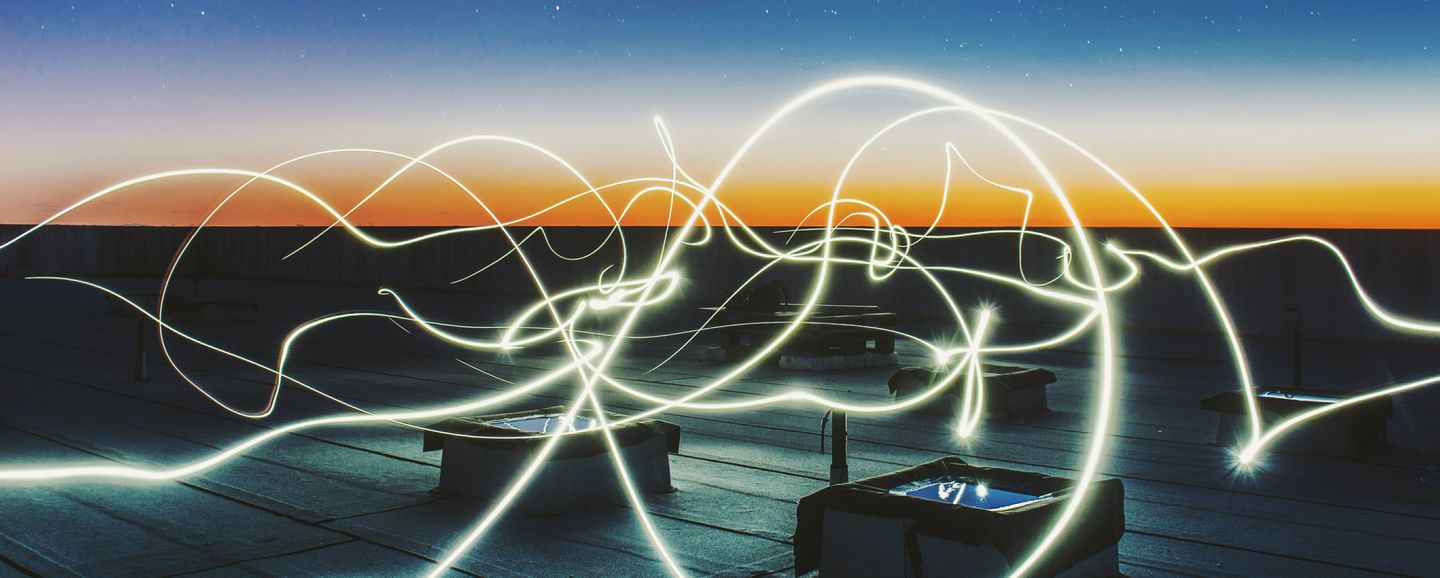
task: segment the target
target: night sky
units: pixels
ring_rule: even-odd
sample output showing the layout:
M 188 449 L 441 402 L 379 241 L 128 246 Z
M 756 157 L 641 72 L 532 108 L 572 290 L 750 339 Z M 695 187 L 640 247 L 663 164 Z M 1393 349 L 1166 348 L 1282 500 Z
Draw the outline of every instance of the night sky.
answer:
M 1220 226 L 1433 226 L 1440 218 L 1440 164 L 1440 7 L 1435 2 L 1008 2 L 365 2 L 4 2 L 0 13 L 0 222 L 31 222 L 107 184 L 156 170 L 221 166 L 260 169 L 300 154 L 335 147 L 374 147 L 413 153 L 466 133 L 505 133 L 549 146 L 602 181 L 664 169 L 650 119 L 663 115 L 695 172 L 709 175 L 772 110 L 814 84 L 856 74 L 902 75 L 935 83 L 987 105 L 1038 120 L 1090 148 L 1143 188 L 1181 224 Z M 139 195 L 88 209 L 83 222 L 185 223 L 191 208 L 159 210 Z M 866 117 L 836 114 L 797 121 L 791 139 Z M 390 215 L 390 221 L 434 223 L 445 213 L 434 207 Z M 804 156 L 824 152 L 797 148 L 788 166 L 828 167 Z M 927 181 L 898 168 L 892 182 L 922 188 Z M 336 190 L 358 186 L 365 176 L 324 181 Z M 490 175 L 505 182 L 550 182 L 522 174 Z M 1099 179 L 1077 174 L 1078 189 L 1105 187 Z M 785 176 L 784 183 L 832 179 L 834 175 Z M 773 183 L 781 169 L 756 169 Z

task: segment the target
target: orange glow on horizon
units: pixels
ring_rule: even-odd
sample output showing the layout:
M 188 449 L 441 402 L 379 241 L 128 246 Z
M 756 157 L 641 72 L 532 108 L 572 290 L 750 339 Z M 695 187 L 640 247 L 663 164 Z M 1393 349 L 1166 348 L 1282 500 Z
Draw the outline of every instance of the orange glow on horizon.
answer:
M 1203 228 L 1429 229 L 1440 227 L 1440 207 L 1432 202 L 1440 185 L 1411 183 L 1372 185 L 1338 183 L 1326 185 L 1189 186 L 1183 185 L 1141 187 L 1173 226 Z M 58 224 L 93 225 L 195 226 L 230 189 L 235 179 L 192 180 L 150 185 L 80 210 Z M 462 192 L 450 187 L 400 187 L 382 193 L 353 215 L 360 225 L 428 227 L 493 224 L 493 220 Z M 720 199 L 751 226 L 792 227 L 806 214 L 829 198 L 830 190 L 822 185 L 789 184 L 780 189 L 762 185 L 738 186 L 721 191 Z M 331 224 L 327 215 L 301 198 L 258 189 L 235 200 L 212 222 L 212 226 L 323 226 Z M 1003 227 L 1020 225 L 1024 200 L 988 189 L 957 190 L 939 223 L 943 227 Z M 1158 227 L 1142 208 L 1116 187 L 1068 189 L 1088 227 Z M 896 187 L 879 192 L 851 191 L 846 195 L 875 203 L 896 225 L 924 228 L 932 222 L 938 205 L 936 191 L 930 186 Z M 502 219 L 516 219 L 583 190 L 572 186 L 508 183 L 476 191 Z M 518 224 L 524 226 L 604 226 L 612 224 L 592 199 Z M 627 226 L 663 226 L 669 207 L 665 197 L 657 194 L 638 204 L 622 223 Z M 307 183 L 343 212 L 364 196 L 372 185 L 323 186 Z M 1047 196 L 1038 192 L 1029 224 L 1037 228 L 1069 225 Z M 635 189 L 621 187 L 603 194 L 616 212 Z M 8 224 L 31 224 L 47 216 L 48 207 L 37 206 L 31 215 L 3 220 Z M 682 224 L 685 207 L 677 202 L 673 223 Z M 822 225 L 823 213 L 812 215 L 806 225 Z M 712 209 L 707 213 L 718 226 L 718 214 Z

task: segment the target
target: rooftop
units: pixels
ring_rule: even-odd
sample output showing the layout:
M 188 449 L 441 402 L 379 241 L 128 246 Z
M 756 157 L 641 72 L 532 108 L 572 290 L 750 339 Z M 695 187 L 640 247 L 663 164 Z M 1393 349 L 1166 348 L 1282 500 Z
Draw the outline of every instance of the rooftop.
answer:
M 287 434 L 209 469 L 168 481 L 57 481 L 0 483 L 0 578 L 29 575 L 195 576 L 412 575 L 427 573 L 483 512 L 486 504 L 437 492 L 439 452 L 423 453 L 420 432 L 390 424 L 317 427 Z M 1131 334 L 1126 338 L 1119 423 L 1103 473 L 1124 480 L 1127 528 L 1120 545 L 1121 570 L 1128 576 L 1321 576 L 1432 575 L 1440 564 L 1440 425 L 1429 419 L 1440 411 L 1440 395 L 1421 391 L 1396 397 L 1390 447 L 1359 461 L 1271 454 L 1253 474 L 1235 470 L 1230 449 L 1213 445 L 1217 415 L 1200 409 L 1199 400 L 1231 388 L 1231 368 L 1190 334 Z M 107 298 L 91 289 L 59 282 L 0 280 L 0 440 L 7 468 L 61 464 L 177 465 L 206 457 L 255 434 L 301 420 L 345 411 L 334 403 L 287 384 L 273 416 L 255 421 L 225 411 L 175 375 L 150 333 L 148 381 L 134 380 L 138 318 L 107 314 Z M 735 412 L 671 411 L 663 416 L 683 429 L 680 454 L 670 456 L 675 493 L 645 495 L 652 518 L 682 566 L 697 575 L 748 576 L 792 573 L 796 500 L 826 485 L 830 457 L 820 451 L 821 407 L 791 403 Z M 568 359 L 559 348 L 538 348 L 504 356 L 477 354 L 382 319 L 357 319 L 319 330 L 295 346 L 292 374 L 334 396 L 372 410 L 429 406 L 497 391 L 560 366 Z M 980 464 L 1072 476 L 1091 430 L 1093 356 L 1080 349 L 1060 349 L 997 362 L 1048 368 L 1059 377 L 1048 393 L 1052 410 L 1021 423 L 985 422 L 975 440 L 956 440 L 951 417 L 908 413 L 849 417 L 851 479 L 878 475 L 950 454 Z M 455 576 L 659 575 L 665 572 L 628 504 L 611 502 L 544 517 L 512 512 L 460 560 Z M 256 323 L 195 328 L 195 334 L 260 361 L 273 362 L 285 333 L 299 321 L 321 313 L 386 305 L 367 289 L 303 284 L 206 280 L 201 297 L 252 299 L 262 304 Z M 883 401 L 891 368 L 816 372 L 761 368 L 706 399 L 746 399 L 801 385 L 853 400 Z M 655 394 L 688 394 L 729 367 L 690 351 L 653 370 L 669 351 L 660 343 L 633 346 L 609 373 Z M 271 386 L 263 372 L 171 339 L 172 351 L 190 377 L 241 410 L 262 406 Z M 1340 343 L 1307 344 L 1307 375 L 1319 381 L 1368 372 L 1390 372 L 1394 380 L 1433 357 L 1433 350 L 1388 348 L 1377 362 L 1377 351 Z M 418 292 L 414 303 L 478 322 L 516 310 L 503 297 Z M 562 382 L 497 408 L 496 412 L 557 405 L 574 393 L 573 383 Z M 1288 342 L 1255 340 L 1257 365 L 1288 366 Z M 621 414 L 645 409 L 636 399 L 601 391 L 606 407 Z M 133 279 L 101 280 L 125 293 L 154 289 Z M 916 351 L 901 349 L 902 361 L 922 362 Z

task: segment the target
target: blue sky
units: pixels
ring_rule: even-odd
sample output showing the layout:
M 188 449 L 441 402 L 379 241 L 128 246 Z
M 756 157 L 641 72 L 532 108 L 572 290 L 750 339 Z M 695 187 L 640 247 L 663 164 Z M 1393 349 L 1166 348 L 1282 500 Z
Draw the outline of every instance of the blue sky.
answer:
M 150 170 L 199 165 L 259 166 L 325 147 L 366 146 L 412 151 L 463 134 L 504 131 L 558 146 L 608 168 L 656 150 L 648 120 L 659 113 L 674 121 L 703 166 L 712 165 L 758 121 L 789 97 L 817 83 L 852 74 L 894 74 L 926 79 L 992 106 L 1025 114 L 1079 139 L 1146 183 L 1209 186 L 1254 179 L 1288 183 L 1354 181 L 1440 183 L 1433 161 L 1440 100 L 1440 6 L 1430 0 L 1271 2 L 1090 1 L 854 2 L 395 2 L 210 1 L 40 2 L 11 0 L 0 5 L 0 207 L 12 214 L 40 212 L 90 188 Z

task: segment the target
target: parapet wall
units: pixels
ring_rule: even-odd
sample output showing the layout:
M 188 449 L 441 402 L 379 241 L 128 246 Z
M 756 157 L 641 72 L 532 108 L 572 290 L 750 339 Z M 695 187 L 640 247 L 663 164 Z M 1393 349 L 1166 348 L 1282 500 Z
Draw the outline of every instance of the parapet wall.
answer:
M 180 278 L 248 278 L 366 285 L 446 288 L 461 291 L 513 295 L 534 294 L 529 273 L 512 257 L 465 282 L 452 283 L 508 253 L 511 244 L 496 232 L 450 236 L 395 250 L 378 250 L 333 229 L 294 257 L 282 258 L 320 232 L 318 228 L 213 228 L 201 233 L 179 269 Z M 1298 309 L 1306 338 L 1361 342 L 1406 341 L 1406 335 L 1376 323 L 1363 309 L 1340 263 L 1322 246 L 1307 243 L 1277 246 L 1232 256 L 1207 267 L 1239 328 L 1248 335 L 1289 336 Z M 157 276 L 162 272 L 191 230 L 153 227 L 51 226 L 0 253 L 0 270 L 18 274 L 64 274 L 78 276 Z M 1396 314 L 1440 320 L 1440 231 L 1333 230 L 1314 232 L 1338 245 L 1349 258 L 1360 281 L 1375 300 Z M 1220 326 L 1193 277 L 1146 264 L 1137 282 L 1114 295 L 1119 318 L 1125 327 L 1187 332 L 1216 332 Z M 943 316 L 947 306 L 922 274 L 902 271 L 882 281 L 871 280 L 861 266 L 834 269 L 825 286 L 825 302 L 870 303 L 911 316 Z M 1007 323 L 1056 327 L 1075 320 L 1078 309 L 1027 296 L 1023 289 L 936 270 L 935 275 L 962 308 L 991 304 Z M 680 299 L 696 303 L 714 303 L 765 266 L 767 261 L 745 253 L 718 236 L 707 245 L 688 248 L 680 266 L 685 278 Z M 1015 275 L 1018 261 L 1014 236 L 926 242 L 916 245 L 910 254 L 922 264 L 965 267 Z M 592 258 L 576 262 L 552 257 L 538 235 L 525 244 L 531 263 L 552 290 L 593 283 L 604 269 L 619 264 L 619 238 L 614 238 Z M 1225 246 L 1302 233 L 1284 230 L 1197 229 L 1180 231 L 1193 250 L 1201 253 Z M 549 244 L 570 258 L 585 255 L 605 236 L 609 229 L 580 227 L 547 229 Z M 1173 247 L 1155 229 L 1091 229 L 1093 239 L 1117 242 L 1127 248 L 1149 248 L 1179 259 Z M 624 233 L 632 273 L 653 267 L 662 229 L 632 228 Z M 1047 281 L 1056 271 L 1054 246 L 1031 239 L 1025 250 L 1026 274 L 1034 281 Z M 815 263 L 779 266 L 761 275 L 784 278 L 798 298 L 816 279 Z M 375 228 L 374 235 L 397 240 L 434 230 L 411 228 Z M 26 228 L 18 225 L 0 226 L 0 238 L 11 239 Z M 772 230 L 759 230 L 766 241 L 780 245 L 787 237 Z M 863 245 L 840 248 L 844 255 L 864 258 Z M 1124 271 L 1114 259 L 1106 259 L 1106 269 L 1115 277 Z M 520 239 L 531 231 L 512 228 L 511 234 Z M 1068 230 L 1043 230 L 1068 238 Z

